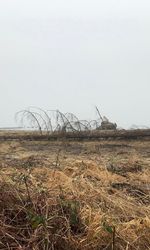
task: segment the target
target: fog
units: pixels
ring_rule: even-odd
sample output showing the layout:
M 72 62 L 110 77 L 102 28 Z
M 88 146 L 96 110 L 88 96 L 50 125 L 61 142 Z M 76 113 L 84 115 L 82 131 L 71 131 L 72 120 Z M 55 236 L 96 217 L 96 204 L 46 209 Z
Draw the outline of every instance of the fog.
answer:
M 150 122 L 148 114 L 150 106 L 150 73 L 149 69 L 150 63 L 150 17 L 149 13 L 150 9 L 150 2 L 145 0 L 141 1 L 137 0 L 75 0 L 57 0 L 53 1 L 43 0 L 25 0 L 0 0 L 0 127 L 18 126 L 14 120 L 15 113 L 30 106 L 36 106 L 46 109 L 59 109 L 63 112 L 72 112 L 82 119 L 93 119 L 95 116 L 95 104 L 99 107 L 101 113 L 120 126 L 126 128 L 131 127 L 134 123 L 138 126 L 150 126 Z

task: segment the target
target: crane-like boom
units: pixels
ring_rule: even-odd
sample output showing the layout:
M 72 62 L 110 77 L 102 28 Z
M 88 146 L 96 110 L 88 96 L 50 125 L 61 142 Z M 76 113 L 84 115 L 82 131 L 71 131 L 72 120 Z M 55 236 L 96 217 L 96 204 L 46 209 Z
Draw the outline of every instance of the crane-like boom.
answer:
M 103 121 L 103 117 L 101 115 L 99 110 L 97 106 L 95 106 L 97 112 L 101 120 Z

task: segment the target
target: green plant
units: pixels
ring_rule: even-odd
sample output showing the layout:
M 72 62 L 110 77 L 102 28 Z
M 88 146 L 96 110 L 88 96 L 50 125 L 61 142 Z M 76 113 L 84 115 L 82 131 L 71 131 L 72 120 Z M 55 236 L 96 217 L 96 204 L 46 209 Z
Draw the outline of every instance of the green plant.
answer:
M 116 230 L 115 226 L 113 226 L 109 224 L 105 221 L 103 223 L 103 227 L 105 231 L 106 231 L 112 235 L 112 250 L 115 250 L 115 238 Z
M 80 214 L 80 205 L 78 201 L 76 200 L 70 200 L 66 199 L 62 194 L 60 197 L 60 202 L 64 216 L 68 219 L 70 228 L 71 230 L 74 234 L 81 233 L 84 231 L 84 227 L 81 221 Z
M 36 214 L 29 212 L 28 217 L 29 222 L 32 228 L 33 229 L 39 228 L 37 227 L 40 225 L 46 226 L 45 225 L 46 220 L 45 216 Z

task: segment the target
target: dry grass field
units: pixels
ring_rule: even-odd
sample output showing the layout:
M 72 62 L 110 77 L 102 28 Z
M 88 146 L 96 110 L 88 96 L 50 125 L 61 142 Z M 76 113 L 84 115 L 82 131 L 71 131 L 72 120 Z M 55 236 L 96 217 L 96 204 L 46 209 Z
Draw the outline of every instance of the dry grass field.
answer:
M 0 141 L 0 249 L 17 250 L 87 250 L 97 249 L 130 250 L 143 250 L 150 249 L 150 140 L 141 140 L 85 141 L 87 142 L 71 141 L 30 141 L 20 140 Z

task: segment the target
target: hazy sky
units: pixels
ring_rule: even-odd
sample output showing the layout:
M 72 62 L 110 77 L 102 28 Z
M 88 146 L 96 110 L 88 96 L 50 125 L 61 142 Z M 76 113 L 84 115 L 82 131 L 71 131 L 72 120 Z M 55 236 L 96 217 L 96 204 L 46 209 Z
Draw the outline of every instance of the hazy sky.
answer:
M 37 106 L 45 109 L 59 109 L 63 112 L 73 112 L 82 119 L 94 118 L 95 113 L 94 105 L 97 105 L 102 113 L 122 127 L 129 127 L 133 124 L 150 126 L 150 119 L 149 115 L 150 101 L 150 0 L 145 0 L 31 0 L 0 0 L 0 127 L 16 125 L 14 121 L 14 113 L 29 106 Z

